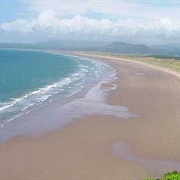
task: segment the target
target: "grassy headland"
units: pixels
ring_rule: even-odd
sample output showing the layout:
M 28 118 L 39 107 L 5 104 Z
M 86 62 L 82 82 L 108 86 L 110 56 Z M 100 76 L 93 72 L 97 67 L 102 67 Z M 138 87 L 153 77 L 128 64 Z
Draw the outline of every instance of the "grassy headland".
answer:
M 164 68 L 169 69 L 176 72 L 180 72 L 180 58 L 164 56 L 126 56 L 121 55 L 117 57 L 122 57 L 126 59 L 126 58 L 145 63 L 152 65 L 158 66 Z
M 143 55 L 145 56 L 137 55 L 124 55 L 118 54 L 102 53 L 98 52 L 100 53 L 91 53 L 89 54 L 96 55 L 94 54 L 101 56 L 112 57 L 122 59 L 130 60 L 139 62 L 144 63 L 151 65 L 157 66 L 163 68 L 176 72 L 180 73 L 180 57 L 166 56 L 149 56 Z

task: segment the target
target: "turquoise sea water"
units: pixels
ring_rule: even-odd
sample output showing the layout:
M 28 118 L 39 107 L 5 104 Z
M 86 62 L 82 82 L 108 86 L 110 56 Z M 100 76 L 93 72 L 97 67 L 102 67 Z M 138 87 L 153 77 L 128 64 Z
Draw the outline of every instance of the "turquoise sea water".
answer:
M 85 58 L 74 57 L 37 51 L 6 50 L 1 49 L 0 52 L 0 127 L 3 128 L 5 124 L 6 124 L 23 115 L 28 109 L 39 105 L 44 102 L 52 102 L 56 98 L 60 99 L 60 102 L 70 101 L 69 98 L 75 95 L 82 90 L 87 84 L 94 85 L 104 79 L 108 77 L 112 74 L 112 69 L 104 64 L 100 62 Z
M 18 98 L 24 95 L 48 84 L 50 84 L 63 78 L 68 76 L 71 73 L 75 72 L 77 68 L 77 63 L 69 57 L 58 55 L 48 54 L 40 52 L 23 51 L 7 50 L 0 50 L 0 103 L 10 101 L 14 98 Z

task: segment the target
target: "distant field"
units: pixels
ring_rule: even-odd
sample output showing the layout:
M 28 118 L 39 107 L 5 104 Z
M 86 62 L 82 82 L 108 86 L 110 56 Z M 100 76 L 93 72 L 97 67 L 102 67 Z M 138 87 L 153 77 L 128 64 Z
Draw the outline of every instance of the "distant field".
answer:
M 126 55 L 112 54 L 102 53 L 98 53 L 98 55 L 102 55 L 121 58 L 124 59 L 132 60 L 145 63 L 148 64 L 157 66 L 172 70 L 172 71 L 179 72 L 180 72 L 180 57 L 176 57 L 162 56 L 146 56 L 130 55 Z

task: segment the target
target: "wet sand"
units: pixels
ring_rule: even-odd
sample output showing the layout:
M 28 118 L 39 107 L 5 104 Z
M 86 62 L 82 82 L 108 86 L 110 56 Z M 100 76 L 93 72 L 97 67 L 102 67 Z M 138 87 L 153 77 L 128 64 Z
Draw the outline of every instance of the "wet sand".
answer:
M 0 178 L 3 179 L 61 179 L 113 179 L 134 178 L 158 177 L 163 173 L 172 170 L 180 170 L 180 143 L 179 139 L 180 135 L 180 79 L 174 75 L 142 64 L 115 59 L 104 58 L 104 60 L 111 64 L 118 71 L 117 89 L 110 92 L 106 103 L 112 105 L 119 105 L 129 108 L 130 112 L 137 116 L 128 118 L 119 118 L 111 116 L 90 116 L 77 119 L 55 132 L 40 137 L 34 138 L 20 137 L 9 141 L 0 145 Z M 94 57 L 92 58 L 103 59 L 102 57 Z

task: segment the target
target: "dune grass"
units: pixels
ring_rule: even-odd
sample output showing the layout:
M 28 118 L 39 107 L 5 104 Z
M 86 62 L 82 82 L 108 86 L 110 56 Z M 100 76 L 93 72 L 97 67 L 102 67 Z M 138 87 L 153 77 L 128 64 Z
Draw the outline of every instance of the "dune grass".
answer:
M 161 56 L 163 57 L 157 56 L 125 56 L 121 57 L 123 56 L 117 56 L 119 57 L 127 59 L 131 59 L 136 61 L 146 63 L 152 65 L 158 66 L 164 68 L 169 69 L 176 72 L 180 72 L 180 59 L 178 59 L 171 57 L 165 57 Z
M 180 73 L 180 57 L 161 56 L 152 56 L 130 55 L 113 54 L 105 53 L 95 53 L 93 54 L 104 56 L 110 57 L 114 57 L 124 59 L 131 60 L 144 63 L 151 65 L 152 65 L 168 69 L 168 70 L 172 70 L 172 71 Z

